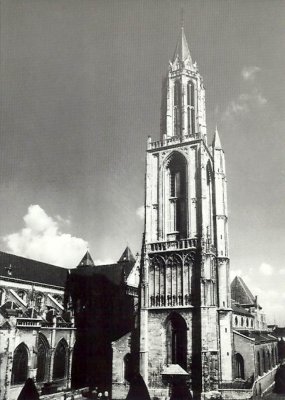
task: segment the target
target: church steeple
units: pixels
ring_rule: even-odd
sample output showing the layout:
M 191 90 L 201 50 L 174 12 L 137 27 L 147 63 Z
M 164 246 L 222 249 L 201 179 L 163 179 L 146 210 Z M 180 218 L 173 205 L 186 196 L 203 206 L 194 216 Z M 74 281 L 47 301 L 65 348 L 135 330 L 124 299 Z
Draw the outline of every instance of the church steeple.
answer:
M 202 78 L 198 71 L 197 64 L 193 63 L 183 26 L 182 25 L 173 57 L 169 64 L 169 70 L 162 100 L 161 133 L 161 139 L 164 140 L 165 138 L 174 137 L 187 139 L 197 137 L 202 138 L 206 141 L 205 93 Z
M 188 61 L 188 63 L 192 65 L 192 59 L 190 53 L 189 47 L 187 41 L 184 30 L 184 28 L 182 25 L 181 30 L 178 39 L 174 54 L 172 59 L 172 63 L 176 62 L 174 61 L 179 61 L 183 62 Z

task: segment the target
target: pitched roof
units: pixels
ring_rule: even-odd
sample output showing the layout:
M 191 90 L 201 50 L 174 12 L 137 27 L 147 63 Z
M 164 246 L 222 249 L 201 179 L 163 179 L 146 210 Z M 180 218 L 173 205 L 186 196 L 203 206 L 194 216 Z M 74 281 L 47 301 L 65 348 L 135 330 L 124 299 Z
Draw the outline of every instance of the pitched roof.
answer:
M 238 306 L 234 304 L 232 304 L 233 313 L 247 316 L 252 317 L 254 316 L 249 312 L 249 311 L 242 307 Z
M 185 28 L 181 27 L 181 31 L 179 35 L 177 43 L 173 57 L 172 62 L 176 62 L 174 61 L 178 58 L 180 61 L 184 61 L 183 62 L 187 60 L 192 64 L 192 61 L 188 45 L 184 31 L 184 29 Z
M 285 335 L 285 327 L 276 327 L 273 331 L 272 333 L 276 336 L 279 337 L 284 337 Z
M 94 262 L 88 250 L 87 251 L 78 265 L 78 267 L 95 266 Z
M 124 262 L 128 261 L 126 262 L 135 262 L 135 259 L 129 247 L 127 246 L 123 253 L 122 254 L 119 260 L 118 259 L 118 263 Z
M 239 304 L 248 305 L 255 305 L 256 301 L 253 295 L 250 291 L 241 277 L 236 276 L 232 282 L 231 285 L 231 296 L 234 301 Z
M 0 276 L 15 280 L 21 280 L 48 285 L 55 286 L 64 287 L 67 278 L 68 270 L 64 268 L 34 260 L 18 256 L 0 251 Z
M 243 331 L 238 331 L 241 333 L 245 336 L 247 337 L 255 340 L 255 344 L 267 343 L 272 342 L 277 340 L 271 333 L 267 332 L 253 331 L 245 330 Z
M 108 280 L 114 284 L 119 285 L 121 284 L 124 277 L 127 278 L 129 275 L 132 269 L 136 262 L 130 262 L 125 262 L 105 265 L 95 266 L 88 266 L 84 268 L 78 268 L 71 270 L 71 275 L 78 275 L 83 276 L 90 277 L 98 275 L 104 275 Z

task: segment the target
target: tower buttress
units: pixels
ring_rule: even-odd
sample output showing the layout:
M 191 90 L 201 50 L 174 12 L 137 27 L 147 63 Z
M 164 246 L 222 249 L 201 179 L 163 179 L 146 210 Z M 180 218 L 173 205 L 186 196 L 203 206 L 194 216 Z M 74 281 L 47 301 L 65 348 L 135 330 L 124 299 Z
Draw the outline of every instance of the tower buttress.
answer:
M 215 188 L 215 214 L 216 236 L 217 267 L 218 275 L 218 294 L 220 342 L 220 367 L 221 379 L 224 381 L 230 381 L 232 378 L 232 326 L 231 293 L 230 289 L 229 254 L 228 227 L 227 191 L 227 186 L 226 177 L 224 152 L 222 148 L 221 142 L 217 128 L 216 128 L 212 144 L 214 164 Z

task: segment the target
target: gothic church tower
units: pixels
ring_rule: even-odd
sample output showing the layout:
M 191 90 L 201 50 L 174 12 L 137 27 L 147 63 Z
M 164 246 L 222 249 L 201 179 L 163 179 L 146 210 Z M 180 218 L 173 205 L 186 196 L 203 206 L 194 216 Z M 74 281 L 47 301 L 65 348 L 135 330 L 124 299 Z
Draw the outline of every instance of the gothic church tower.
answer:
M 226 183 L 224 154 L 217 129 L 212 145 L 208 147 L 205 108 L 205 92 L 202 79 L 196 64 L 192 60 L 184 32 L 182 28 L 165 83 L 164 106 L 161 135 L 159 142 L 148 139 L 146 161 L 145 223 L 144 250 L 141 267 L 140 298 L 140 371 L 152 394 L 160 397 L 165 389 L 161 374 L 166 365 L 177 364 L 189 374 L 192 389 L 199 398 L 201 393 L 216 390 L 221 382 L 232 381 L 232 339 L 228 244 Z

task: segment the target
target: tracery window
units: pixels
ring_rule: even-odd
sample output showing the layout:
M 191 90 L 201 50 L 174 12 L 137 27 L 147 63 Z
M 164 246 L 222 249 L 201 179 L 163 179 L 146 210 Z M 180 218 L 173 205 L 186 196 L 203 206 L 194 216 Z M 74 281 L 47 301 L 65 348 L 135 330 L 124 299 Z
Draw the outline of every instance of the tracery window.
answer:
M 46 376 L 48 353 L 49 346 L 47 341 L 45 337 L 44 336 L 40 334 L 38 338 L 37 362 L 37 371 L 36 380 L 37 382 L 41 382 L 45 380 Z
M 167 176 L 168 180 L 167 185 L 166 195 L 168 198 L 168 202 L 167 213 L 166 218 L 168 222 L 167 233 L 171 233 L 175 232 L 179 233 L 181 237 L 185 237 L 187 229 L 186 206 L 186 184 L 187 180 L 186 167 L 187 166 L 185 157 L 181 154 L 177 152 L 173 152 L 168 162 L 166 169 Z
M 55 351 L 54 358 L 53 375 L 53 379 L 62 379 L 66 376 L 67 370 L 67 344 L 63 338 L 58 344 Z
M 28 376 L 28 350 L 24 343 L 21 343 L 14 351 L 12 368 L 11 383 L 12 385 L 21 384 L 25 382 Z

